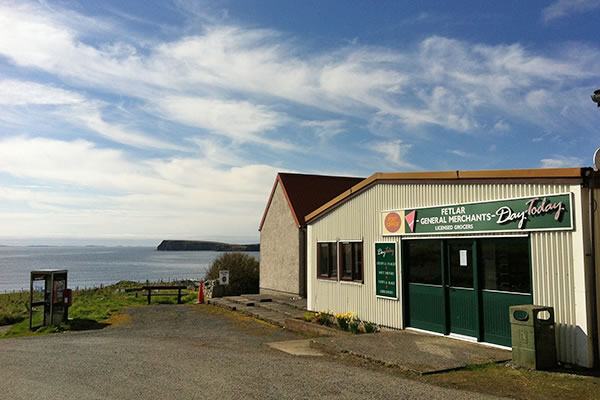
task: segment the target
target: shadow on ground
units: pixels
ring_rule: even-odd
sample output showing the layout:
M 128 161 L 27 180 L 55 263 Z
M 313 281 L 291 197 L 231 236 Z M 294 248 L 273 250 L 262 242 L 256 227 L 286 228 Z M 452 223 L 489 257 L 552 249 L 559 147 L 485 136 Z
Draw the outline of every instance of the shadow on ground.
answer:
M 70 321 L 68 325 L 68 330 L 73 331 L 97 330 L 106 328 L 106 327 L 110 326 L 110 323 L 95 321 L 97 320 L 77 318 Z

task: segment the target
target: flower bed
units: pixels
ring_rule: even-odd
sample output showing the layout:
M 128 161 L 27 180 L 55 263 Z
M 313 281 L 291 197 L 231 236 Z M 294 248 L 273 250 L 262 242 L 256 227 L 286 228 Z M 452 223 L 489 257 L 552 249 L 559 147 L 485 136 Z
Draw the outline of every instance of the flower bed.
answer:
M 341 330 L 350 332 L 354 334 L 365 333 L 373 333 L 379 331 L 379 327 L 375 324 L 366 321 L 362 321 L 356 317 L 355 312 L 348 312 L 344 314 L 335 313 L 331 309 L 329 313 L 324 310 L 318 313 L 306 312 L 304 316 L 306 321 L 330 327 L 335 327 Z

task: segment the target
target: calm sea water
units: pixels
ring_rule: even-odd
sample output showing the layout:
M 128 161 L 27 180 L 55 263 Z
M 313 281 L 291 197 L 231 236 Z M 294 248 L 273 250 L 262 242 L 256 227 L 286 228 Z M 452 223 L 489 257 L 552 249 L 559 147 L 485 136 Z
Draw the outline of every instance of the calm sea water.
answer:
M 123 280 L 140 281 L 165 281 L 185 279 L 203 279 L 212 261 L 223 253 L 208 251 L 179 251 L 173 252 L 155 251 L 155 247 L 0 247 L 0 292 L 29 289 L 30 271 L 35 269 L 52 268 L 68 270 L 68 287 L 73 288 L 80 288 L 111 284 Z M 260 252 L 248 252 L 248 254 L 258 259 Z

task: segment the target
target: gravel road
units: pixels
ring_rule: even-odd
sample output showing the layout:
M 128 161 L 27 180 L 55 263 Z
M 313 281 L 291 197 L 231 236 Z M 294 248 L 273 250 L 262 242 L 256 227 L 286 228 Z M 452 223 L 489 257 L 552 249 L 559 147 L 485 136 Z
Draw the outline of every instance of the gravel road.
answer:
M 297 399 L 332 398 L 355 399 L 473 399 L 492 398 L 479 394 L 441 388 L 396 376 L 382 370 L 366 368 L 331 357 L 300 357 L 281 352 L 264 345 L 270 342 L 299 339 L 303 337 L 239 315 L 209 306 L 173 305 L 154 305 L 130 310 L 126 322 L 116 327 L 102 330 L 27 338 L 0 340 L 0 398 L 9 399 L 193 399 Z

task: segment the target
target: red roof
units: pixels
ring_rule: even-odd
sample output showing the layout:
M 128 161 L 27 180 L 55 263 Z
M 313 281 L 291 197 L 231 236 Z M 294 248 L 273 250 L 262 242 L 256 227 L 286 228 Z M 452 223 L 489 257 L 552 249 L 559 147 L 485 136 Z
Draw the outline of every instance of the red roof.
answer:
M 364 180 L 364 178 L 315 175 L 287 173 L 278 173 L 275 181 L 259 227 L 259 232 L 262 228 L 275 191 L 277 184 L 281 184 L 284 193 L 296 222 L 299 228 L 305 225 L 305 216 L 314 211 L 326 203 L 353 186 Z

